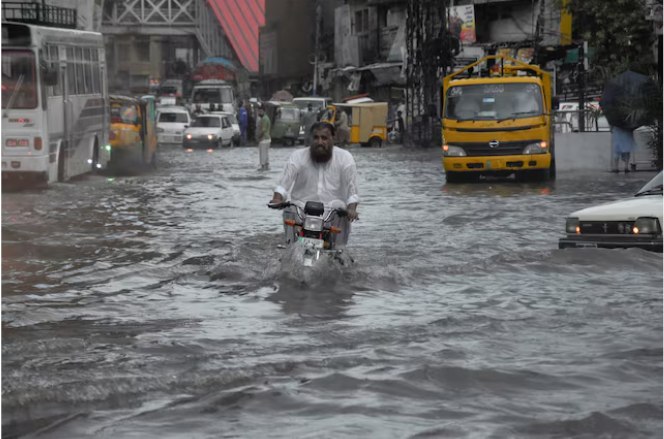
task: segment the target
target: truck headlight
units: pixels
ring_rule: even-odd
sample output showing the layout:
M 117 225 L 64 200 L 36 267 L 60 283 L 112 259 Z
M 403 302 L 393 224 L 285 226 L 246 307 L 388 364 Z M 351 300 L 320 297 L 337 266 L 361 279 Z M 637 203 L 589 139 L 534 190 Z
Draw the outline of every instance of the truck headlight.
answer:
M 540 154 L 544 154 L 548 152 L 548 146 L 547 142 L 544 141 L 540 142 L 532 143 L 526 146 L 523 152 L 524 155 Z
M 305 218 L 305 219 L 303 223 L 303 227 L 305 230 L 312 231 L 322 231 L 323 229 L 323 219 L 321 218 L 309 217 Z
M 580 223 L 578 218 L 567 218 L 566 223 L 566 233 L 571 234 L 579 234 L 580 232 Z
M 466 156 L 466 154 L 463 148 L 458 146 L 450 145 L 445 144 L 444 146 L 443 144 L 443 154 L 444 156 L 453 157 L 461 157 Z
M 660 234 L 660 227 L 659 222 L 657 218 L 649 218 L 641 217 L 636 220 L 632 229 L 632 233 L 641 235 L 648 234 Z

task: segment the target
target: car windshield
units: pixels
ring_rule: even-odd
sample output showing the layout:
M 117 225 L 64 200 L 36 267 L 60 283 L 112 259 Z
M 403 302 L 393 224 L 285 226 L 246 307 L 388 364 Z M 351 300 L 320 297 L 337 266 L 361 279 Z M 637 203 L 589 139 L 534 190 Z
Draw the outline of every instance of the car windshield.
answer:
M 221 126 L 220 117 L 199 117 L 191 124 L 191 127 L 216 128 Z
M 37 107 L 37 84 L 35 80 L 35 57 L 33 53 L 28 51 L 2 50 L 2 79 L 1 83 L 2 91 L 2 108 L 6 109 L 15 90 L 17 90 L 14 101 L 12 104 L 12 109 L 33 109 Z
M 300 116 L 300 112 L 298 108 L 280 108 L 279 113 L 279 118 L 284 121 L 299 121 Z
M 637 196 L 641 194 L 662 194 L 663 180 L 663 172 L 661 172 L 656 176 L 637 192 Z
M 180 112 L 161 112 L 159 118 L 158 122 L 169 123 L 188 123 L 188 118 L 186 113 Z
M 198 88 L 194 90 L 193 99 L 193 103 L 213 103 L 217 104 L 222 103 L 233 103 L 233 96 L 231 88 L 227 87 L 226 88 L 214 87 L 215 88 Z
M 111 123 L 119 123 L 135 125 L 139 124 L 138 113 L 137 107 L 132 105 L 121 105 L 115 104 L 111 106 Z
M 492 120 L 513 119 L 542 116 L 543 112 L 543 103 L 541 89 L 539 85 L 531 83 L 493 83 L 489 84 L 454 86 L 450 88 L 447 93 L 445 111 L 445 118 L 459 120 Z

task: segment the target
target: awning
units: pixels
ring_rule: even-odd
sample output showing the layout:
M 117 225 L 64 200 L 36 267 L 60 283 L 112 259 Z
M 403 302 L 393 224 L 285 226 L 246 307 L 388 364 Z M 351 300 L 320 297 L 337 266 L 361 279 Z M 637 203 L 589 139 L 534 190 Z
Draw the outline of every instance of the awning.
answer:
M 378 63 L 366 66 L 357 70 L 370 70 L 376 79 L 377 85 L 391 85 L 395 84 L 402 85 L 406 85 L 406 79 L 403 70 L 404 64 L 401 62 L 394 62 L 392 63 Z

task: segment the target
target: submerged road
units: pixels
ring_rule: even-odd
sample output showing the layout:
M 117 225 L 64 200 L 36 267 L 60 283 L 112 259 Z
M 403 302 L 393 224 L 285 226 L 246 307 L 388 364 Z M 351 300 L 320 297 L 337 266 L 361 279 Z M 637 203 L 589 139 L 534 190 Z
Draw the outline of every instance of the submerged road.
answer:
M 280 263 L 281 216 L 265 207 L 291 148 L 271 148 L 271 172 L 259 173 L 256 147 L 211 151 L 163 150 L 160 169 L 151 175 L 111 179 L 95 176 L 45 189 L 2 194 L 2 335 L 3 438 L 40 431 L 40 438 L 398 438 L 450 437 L 461 438 L 649 438 L 662 436 L 662 256 L 638 250 L 557 250 L 566 215 L 576 209 L 634 194 L 653 174 L 560 174 L 554 183 L 524 184 L 505 181 L 446 186 L 438 150 L 352 149 L 360 171 L 360 221 L 354 225 L 349 246 L 357 264 L 346 268 L 331 267 L 311 279 Z

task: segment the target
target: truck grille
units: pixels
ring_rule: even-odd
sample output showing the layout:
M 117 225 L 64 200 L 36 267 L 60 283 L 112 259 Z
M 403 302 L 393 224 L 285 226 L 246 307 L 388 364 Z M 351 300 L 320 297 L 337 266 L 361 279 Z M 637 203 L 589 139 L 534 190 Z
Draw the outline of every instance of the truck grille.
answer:
M 632 234 L 632 229 L 634 225 L 634 221 L 588 221 L 580 223 L 581 234 L 608 234 L 621 235 Z
M 465 142 L 459 143 L 460 142 L 449 143 L 457 146 L 462 147 L 466 153 L 467 156 L 493 156 L 516 155 L 521 155 L 528 144 L 539 142 L 536 140 L 526 140 L 524 141 L 500 142 L 497 148 L 492 148 L 489 146 L 489 142 Z

